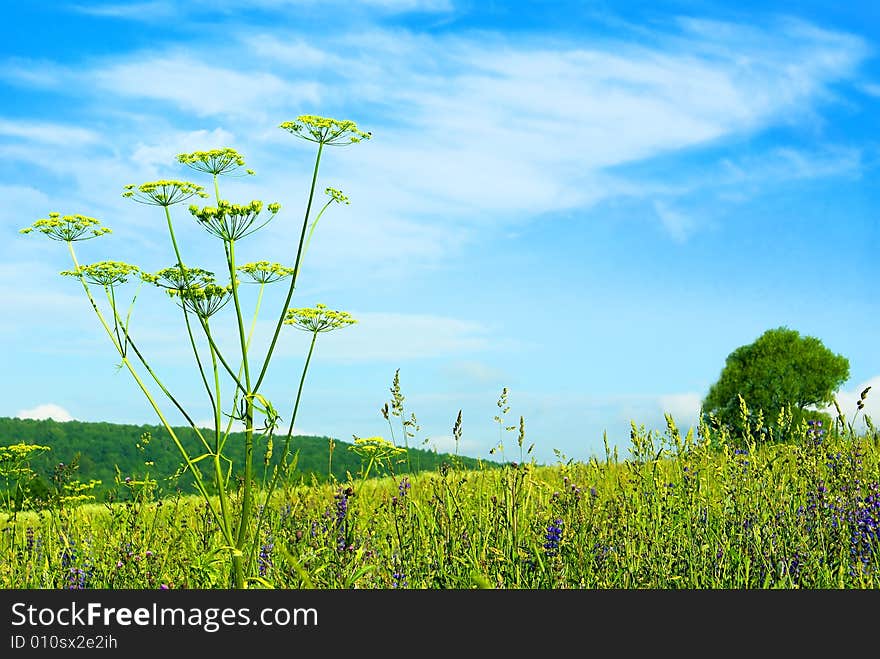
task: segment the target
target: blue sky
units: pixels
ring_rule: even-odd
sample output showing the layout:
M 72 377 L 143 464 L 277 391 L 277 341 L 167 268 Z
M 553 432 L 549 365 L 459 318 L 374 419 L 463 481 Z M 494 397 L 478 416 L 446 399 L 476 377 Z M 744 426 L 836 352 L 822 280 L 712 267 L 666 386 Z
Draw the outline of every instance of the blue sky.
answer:
M 296 430 L 341 438 L 390 434 L 381 409 L 397 368 L 408 414 L 419 419 L 418 445 L 453 451 L 452 427 L 460 408 L 464 422 L 460 453 L 486 458 L 499 439 L 496 402 L 503 387 L 509 388 L 510 426 L 522 416 L 538 461 L 553 462 L 555 449 L 578 460 L 603 452 L 603 433 L 625 451 L 631 421 L 661 430 L 666 410 L 686 429 L 732 350 L 783 324 L 848 357 L 851 377 L 837 396 L 848 411 L 865 385 L 880 385 L 877 343 L 878 154 L 880 10 L 873 2 L 460 2 L 456 0 L 284 0 L 99 2 L 61 1 L 6 6 L 0 46 L 0 186 L 7 239 L 1 242 L 3 370 L 0 415 L 138 423 L 158 421 L 118 359 L 76 282 L 57 274 L 71 265 L 64 245 L 16 232 L 52 211 L 100 218 L 114 233 L 78 245 L 79 261 L 123 260 L 152 271 L 174 263 L 162 211 L 121 198 L 122 185 L 166 178 L 211 182 L 175 162 L 178 153 L 229 146 L 243 154 L 256 176 L 222 180 L 221 195 L 235 202 L 279 201 L 283 210 L 271 224 L 239 245 L 239 259 L 292 263 L 314 159 L 314 146 L 277 128 L 303 113 L 352 120 L 373 139 L 324 154 L 317 186 L 344 190 L 352 205 L 331 207 L 317 227 L 292 306 L 322 304 L 352 312 L 359 324 L 318 338 Z M 211 418 L 176 309 L 157 289 L 140 290 L 131 331 L 156 371 L 199 421 Z M 263 391 L 288 420 L 309 337 L 286 327 Z M 173 208 L 186 262 L 220 271 L 223 249 L 180 207 Z M 255 351 L 264 351 L 284 293 L 271 288 L 255 336 Z M 236 334 L 221 327 L 218 340 L 232 352 Z M 517 458 L 515 433 L 504 438 L 505 457 Z M 880 417 L 880 396 L 869 398 L 868 411 Z

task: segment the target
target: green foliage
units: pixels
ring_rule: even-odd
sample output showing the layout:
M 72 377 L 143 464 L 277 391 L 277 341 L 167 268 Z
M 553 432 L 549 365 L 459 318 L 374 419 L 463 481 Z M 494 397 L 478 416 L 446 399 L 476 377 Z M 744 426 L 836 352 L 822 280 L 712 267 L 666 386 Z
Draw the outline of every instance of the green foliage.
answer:
M 0 417 L 0 437 L 15 437 L 31 445 L 42 445 L 47 450 L 29 453 L 27 484 L 18 472 L 12 477 L 12 460 L 6 481 L 0 468 L 0 495 L 14 497 L 18 481 L 28 487 L 17 495 L 45 501 L 52 486 L 53 473 L 59 463 L 67 465 L 78 463 L 77 475 L 83 482 L 102 481 L 92 492 L 98 501 L 133 499 L 145 482 L 154 482 L 157 496 L 173 494 L 178 488 L 186 495 L 194 491 L 191 476 L 181 473 L 180 455 L 164 427 L 159 425 L 136 425 L 96 422 L 40 420 Z M 297 469 L 289 475 L 289 483 L 343 481 L 362 468 L 362 457 L 349 449 L 354 443 L 333 440 L 324 436 L 294 436 L 291 450 L 298 453 Z M 445 463 L 451 463 L 454 456 L 412 448 L 413 472 L 438 470 Z M 227 450 L 233 462 L 233 480 L 243 474 L 244 450 L 244 433 L 230 433 Z M 254 470 L 271 470 L 280 463 L 281 455 L 277 450 L 271 454 L 268 465 L 264 463 L 265 450 L 254 451 Z M 175 431 L 188 449 L 195 450 L 200 442 L 191 428 L 175 427 Z M 477 469 L 481 463 L 478 459 L 458 457 L 456 462 L 464 469 Z M 332 473 L 328 475 L 328 458 L 331 440 L 338 445 L 332 460 Z M 406 465 L 394 462 L 394 474 L 409 471 Z M 7 449 L 0 440 L 0 463 Z
M 808 336 L 802 337 L 796 330 L 780 327 L 767 331 L 752 343 L 738 348 L 728 356 L 718 381 L 712 385 L 702 404 L 704 415 L 718 424 L 727 425 L 740 434 L 761 415 L 763 423 L 759 425 L 768 430 L 765 439 L 772 434 L 778 439 L 782 430 L 777 420 L 784 409 L 791 411 L 791 427 L 810 419 L 822 420 L 830 426 L 830 417 L 806 408 L 832 404 L 835 391 L 849 378 L 849 363 L 848 359 L 827 349 L 818 338 Z M 740 397 L 747 403 L 749 418 L 743 418 Z

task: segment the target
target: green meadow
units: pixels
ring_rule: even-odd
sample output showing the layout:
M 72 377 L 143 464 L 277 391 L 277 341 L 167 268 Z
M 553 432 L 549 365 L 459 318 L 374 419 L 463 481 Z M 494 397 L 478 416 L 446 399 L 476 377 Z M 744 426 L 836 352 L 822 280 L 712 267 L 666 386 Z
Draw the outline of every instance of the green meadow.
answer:
M 633 426 L 630 447 L 625 456 L 610 448 L 604 457 L 577 462 L 559 454 L 556 465 L 539 465 L 529 459 L 522 433 L 509 444 L 518 460 L 464 465 L 455 455 L 440 455 L 437 470 L 408 472 L 402 453 L 371 461 L 362 455 L 360 468 L 343 479 L 288 478 L 253 515 L 245 561 L 248 588 L 345 589 L 669 589 L 760 588 L 859 589 L 880 587 L 880 435 L 871 427 L 861 434 L 837 420 L 830 429 L 806 421 L 777 442 L 758 442 L 704 426 L 683 436 L 669 416 L 663 433 Z M 226 543 L 203 498 L 186 490 L 162 492 L 150 481 L 128 481 L 128 499 L 96 501 L 86 484 L 72 478 L 43 501 L 0 516 L 0 588 L 141 589 L 230 588 L 233 584 Z M 231 507 L 241 506 L 241 489 L 231 491 Z

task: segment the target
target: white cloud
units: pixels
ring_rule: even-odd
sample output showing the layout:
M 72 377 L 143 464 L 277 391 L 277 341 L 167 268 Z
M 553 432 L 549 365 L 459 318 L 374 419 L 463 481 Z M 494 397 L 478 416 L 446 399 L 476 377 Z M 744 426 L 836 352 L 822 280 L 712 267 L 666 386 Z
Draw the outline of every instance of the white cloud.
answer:
M 176 9 L 174 5 L 166 0 L 155 0 L 141 2 L 98 4 L 94 3 L 87 5 L 74 5 L 69 8 L 84 14 L 102 17 L 149 21 L 160 20 L 176 14 Z
M 138 142 L 133 148 L 131 160 L 145 169 L 156 171 L 175 165 L 177 154 L 208 150 L 233 146 L 234 135 L 225 129 L 219 127 L 212 130 L 180 131 L 170 131 L 162 136 L 159 140 L 148 143 Z
M 0 118 L 0 135 L 17 138 L 22 138 L 26 140 L 55 145 L 74 146 L 92 143 L 99 141 L 100 137 L 96 132 L 79 127 L 47 122 L 19 121 Z
M 69 9 L 84 14 L 101 17 L 134 20 L 147 22 L 163 20 L 175 15 L 194 14 L 207 10 L 214 12 L 234 13 L 255 8 L 268 11 L 284 12 L 294 8 L 314 8 L 338 10 L 339 4 L 349 11 L 354 7 L 393 13 L 424 12 L 438 13 L 451 11 L 453 7 L 451 0 L 189 0 L 184 3 L 167 0 L 148 0 L 144 2 L 71 5 Z
M 270 33 L 264 33 L 257 35 L 247 35 L 243 37 L 242 43 L 247 50 L 263 60 L 275 61 L 296 70 L 320 67 L 328 67 L 341 64 L 345 61 L 325 48 L 319 48 L 312 45 L 302 37 L 295 37 L 284 39 L 275 36 Z
M 51 88 L 61 85 L 69 72 L 56 63 L 46 60 L 38 60 L 16 57 L 6 59 L 0 67 L 0 78 L 14 84 L 31 87 L 42 88 Z
M 774 183 L 795 180 L 804 180 L 817 178 L 859 174 L 862 168 L 862 151 L 858 148 L 829 145 L 811 150 L 779 147 L 769 150 L 761 155 L 742 158 L 735 160 L 727 158 L 722 161 L 722 173 L 718 181 L 720 185 L 740 186 L 746 183 Z
M 512 221 L 535 214 L 590 206 L 601 200 L 640 191 L 623 173 L 611 178 L 610 168 L 709 144 L 803 116 L 803 110 L 828 99 L 830 85 L 851 76 L 867 51 L 859 38 L 805 29 L 802 24 L 784 23 L 766 30 L 735 25 L 693 22 L 678 39 L 656 35 L 657 45 L 640 47 L 622 43 L 584 45 L 566 42 L 539 44 L 487 37 L 478 42 L 464 38 L 435 38 L 377 31 L 347 37 L 348 66 L 333 65 L 350 74 L 352 93 L 388 108 L 402 123 L 396 127 L 372 126 L 376 141 L 347 156 L 343 172 L 367 181 L 376 194 L 369 202 L 424 216 L 432 209 L 444 209 L 444 217 L 467 217 L 469 223 Z M 790 149 L 773 153 L 775 175 L 802 178 L 831 175 L 858 167 L 858 153 L 851 151 L 806 154 Z M 701 218 L 691 218 L 667 205 L 659 207 L 658 214 L 674 238 L 682 239 L 699 226 Z
M 835 397 L 848 422 L 855 420 L 854 426 L 858 429 L 865 429 L 864 417 L 869 416 L 876 427 L 880 427 L 880 374 L 856 385 L 852 389 L 838 391 Z M 867 387 L 871 387 L 863 401 L 864 410 L 858 410 L 857 404 L 861 398 L 861 394 Z M 837 412 L 833 405 L 822 409 L 834 418 L 838 417 Z
M 660 410 L 665 413 L 669 413 L 679 428 L 697 424 L 702 400 L 700 394 L 690 392 L 688 393 L 672 394 L 660 395 L 658 398 Z
M 345 362 L 382 361 L 397 361 L 457 355 L 511 347 L 510 342 L 498 341 L 490 328 L 475 322 L 427 314 L 417 314 L 352 311 L 352 315 L 359 321 L 356 325 L 319 337 L 315 351 L 316 359 Z M 291 339 L 282 350 L 286 354 L 302 354 L 301 346 Z M 307 336 L 301 342 L 306 342 Z
M 164 55 L 144 54 L 132 56 L 126 61 L 111 64 L 87 73 L 85 77 L 106 93 L 137 98 L 147 98 L 171 103 L 183 110 L 201 117 L 217 115 L 233 115 L 241 118 L 263 116 L 269 107 L 295 107 L 305 104 L 317 104 L 320 99 L 318 82 L 285 80 L 273 74 L 254 70 L 237 70 L 215 66 L 188 55 L 171 53 Z
M 229 48 L 246 48 L 233 59 L 228 52 L 194 42 L 185 49 L 134 53 L 121 60 L 108 59 L 87 71 L 29 62 L 31 72 L 45 71 L 60 85 L 99 89 L 108 108 L 115 99 L 147 98 L 167 102 L 195 117 L 224 117 L 224 126 L 172 132 L 177 137 L 248 135 L 259 142 L 254 152 L 285 169 L 291 158 L 266 139 L 267 127 L 317 105 L 371 109 L 360 127 L 374 132 L 375 140 L 322 163 L 322 172 L 348 193 L 362 213 L 329 227 L 340 261 L 359 267 L 367 261 L 397 260 L 415 250 L 431 252 L 427 264 L 458 250 L 473 228 L 482 224 L 515 224 L 538 214 L 591 206 L 607 198 L 648 194 L 659 187 L 611 168 L 710 144 L 778 123 L 796 121 L 819 104 L 833 99 L 832 86 L 853 76 L 868 50 L 862 39 L 788 20 L 764 27 L 684 19 L 678 32 L 645 32 L 640 46 L 622 41 L 540 40 L 536 37 L 492 34 L 448 36 L 366 28 L 319 40 L 309 33 L 267 28 L 230 34 Z M 827 148 L 809 152 L 784 147 L 771 153 L 762 168 L 769 177 L 807 178 L 857 172 L 861 166 L 859 150 Z M 685 240 L 707 219 L 683 212 L 668 185 L 654 211 L 674 239 Z M 135 131 L 118 142 L 137 165 L 156 168 L 172 147 L 169 141 Z M 729 170 L 690 182 L 686 187 L 735 185 Z M 290 179 L 278 174 L 262 181 L 288 184 Z M 738 162 L 738 171 L 749 171 L 749 162 Z M 38 155 L 18 153 L 16 157 L 38 159 Z
M 52 419 L 62 422 L 73 420 L 73 417 L 67 410 L 60 406 L 52 403 L 44 403 L 30 409 L 20 410 L 16 415 L 17 418 L 28 419 Z
M 684 242 L 694 229 L 697 223 L 695 219 L 680 211 L 673 209 L 666 202 L 655 200 L 654 205 L 654 209 L 668 233 L 676 242 Z
M 428 448 L 436 451 L 440 453 L 456 454 L 462 456 L 474 456 L 484 452 L 483 444 L 463 437 L 457 444 L 453 435 L 427 436 L 425 445 L 414 446 L 413 448 Z

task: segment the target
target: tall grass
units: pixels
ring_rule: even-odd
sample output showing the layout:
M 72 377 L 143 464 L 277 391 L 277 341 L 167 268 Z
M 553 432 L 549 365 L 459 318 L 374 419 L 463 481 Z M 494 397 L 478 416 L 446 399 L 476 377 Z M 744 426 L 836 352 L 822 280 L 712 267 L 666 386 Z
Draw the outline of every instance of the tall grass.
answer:
M 704 425 L 683 437 L 669 416 L 663 434 L 632 426 L 630 453 L 625 459 L 606 447 L 606 457 L 577 462 L 559 455 L 557 464 L 544 466 L 522 461 L 479 471 L 458 469 L 453 456 L 438 472 L 365 478 L 358 474 L 343 482 L 279 486 L 261 514 L 249 587 L 272 588 L 564 589 L 880 588 L 880 435 L 872 428 L 860 434 L 841 424 L 827 430 L 805 424 L 780 442 L 759 444 Z M 154 501 L 149 494 L 124 504 L 60 505 L 41 512 L 21 513 L 0 523 L 0 588 L 227 588 L 224 539 L 204 501 L 192 495 Z

